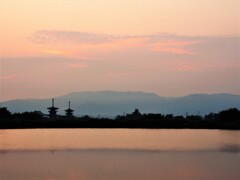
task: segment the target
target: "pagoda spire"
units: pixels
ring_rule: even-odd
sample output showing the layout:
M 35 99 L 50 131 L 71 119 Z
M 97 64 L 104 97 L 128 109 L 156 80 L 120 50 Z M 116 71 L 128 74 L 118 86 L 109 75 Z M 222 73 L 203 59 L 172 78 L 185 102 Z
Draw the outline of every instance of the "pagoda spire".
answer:
M 55 107 L 54 104 L 54 98 L 52 98 L 52 106 L 47 108 L 49 112 L 49 117 L 51 118 L 55 118 L 57 115 L 57 110 L 60 108 Z
M 69 100 L 68 105 L 68 109 L 65 110 L 65 113 L 67 117 L 73 117 L 73 112 L 75 111 L 71 109 L 70 104 L 71 104 Z

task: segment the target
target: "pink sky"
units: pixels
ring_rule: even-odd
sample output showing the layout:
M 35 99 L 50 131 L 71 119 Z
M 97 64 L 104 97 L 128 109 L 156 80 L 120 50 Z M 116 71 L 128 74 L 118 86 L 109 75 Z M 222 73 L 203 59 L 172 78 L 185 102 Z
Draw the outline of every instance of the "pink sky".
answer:
M 0 101 L 23 98 L 43 98 L 61 95 L 69 92 L 82 91 L 114 90 L 123 91 L 143 91 L 152 92 L 164 96 L 180 96 L 195 93 L 229 93 L 240 94 L 239 29 L 239 0 L 203 0 L 199 1 L 191 0 L 145 0 L 130 0 L 126 1 L 112 0 L 90 0 L 86 1 L 80 0 L 41 0 L 0 0 Z

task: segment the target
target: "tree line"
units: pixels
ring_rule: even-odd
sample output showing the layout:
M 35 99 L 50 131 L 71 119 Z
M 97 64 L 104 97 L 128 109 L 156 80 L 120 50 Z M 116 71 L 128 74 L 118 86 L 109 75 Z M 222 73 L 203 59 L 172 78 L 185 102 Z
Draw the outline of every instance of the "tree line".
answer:
M 240 130 L 240 110 L 235 108 L 224 110 L 217 113 L 210 113 L 204 116 L 198 115 L 175 116 L 172 114 L 163 114 L 143 113 L 145 114 L 140 113 L 138 109 L 135 109 L 135 111 L 129 114 L 116 116 L 114 119 L 104 118 L 96 118 L 88 116 L 76 117 L 57 116 L 56 118 L 52 119 L 48 117 L 39 111 L 18 113 L 12 113 L 5 107 L 0 107 L 0 129 L 27 128 L 151 128 L 155 129 L 162 128 L 174 128 L 178 129 L 182 128 L 197 129 L 229 129 Z

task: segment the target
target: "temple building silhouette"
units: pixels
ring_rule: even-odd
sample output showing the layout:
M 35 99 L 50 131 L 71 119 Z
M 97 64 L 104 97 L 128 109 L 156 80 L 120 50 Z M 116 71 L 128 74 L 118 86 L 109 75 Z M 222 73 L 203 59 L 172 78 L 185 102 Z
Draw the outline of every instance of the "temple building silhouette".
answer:
M 52 107 L 49 107 L 47 108 L 49 112 L 49 117 L 51 118 L 55 118 L 57 115 L 57 110 L 60 108 L 54 107 L 54 97 L 52 100 Z
M 70 100 L 69 103 L 68 101 L 69 105 L 68 109 L 65 110 L 65 113 L 67 117 L 73 117 L 73 112 L 75 111 L 71 109 L 70 106 Z

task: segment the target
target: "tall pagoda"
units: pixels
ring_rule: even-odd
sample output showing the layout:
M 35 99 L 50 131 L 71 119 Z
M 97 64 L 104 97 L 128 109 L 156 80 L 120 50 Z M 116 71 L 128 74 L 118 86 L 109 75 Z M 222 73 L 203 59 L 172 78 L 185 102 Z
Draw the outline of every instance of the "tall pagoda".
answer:
M 49 117 L 51 118 L 55 118 L 57 115 L 57 110 L 60 108 L 54 107 L 54 97 L 52 100 L 52 107 L 49 107 L 47 108 L 49 112 Z
M 68 109 L 65 110 L 65 113 L 67 117 L 73 117 L 73 112 L 75 111 L 71 109 L 70 106 L 70 102 L 69 100 L 69 105 Z

